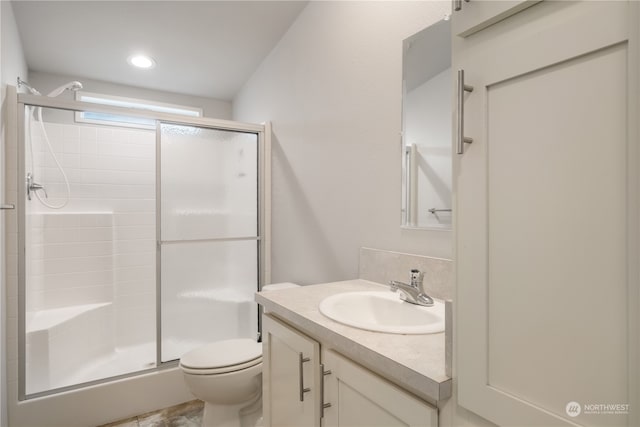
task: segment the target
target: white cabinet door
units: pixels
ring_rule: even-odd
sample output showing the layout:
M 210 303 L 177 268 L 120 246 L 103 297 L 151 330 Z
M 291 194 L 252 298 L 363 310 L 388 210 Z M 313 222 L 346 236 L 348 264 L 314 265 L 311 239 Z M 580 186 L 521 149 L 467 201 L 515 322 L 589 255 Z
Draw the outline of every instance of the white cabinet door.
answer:
M 318 388 L 320 377 L 320 346 L 318 342 L 302 334 L 268 315 L 264 315 L 262 323 L 263 333 L 263 410 L 264 422 L 267 427 L 320 427 L 319 409 L 320 397 Z
M 453 0 L 454 8 L 457 3 L 461 9 L 453 10 L 452 19 L 452 32 L 455 36 L 466 37 L 508 17 L 540 1 L 541 0 L 457 0 Z
M 325 385 L 324 402 L 330 406 L 324 409 L 324 427 L 390 427 L 403 426 L 426 427 L 437 426 L 437 410 L 426 403 L 369 371 L 332 351 L 323 349 L 322 355 L 325 372 L 331 372 L 325 375 L 324 380 Z
M 473 138 L 455 164 L 457 311 L 457 374 L 460 405 L 501 426 L 623 426 L 640 425 L 638 386 L 639 227 L 638 60 L 638 6 L 637 2 L 600 1 L 596 2 L 541 2 L 466 39 L 454 38 L 454 62 L 465 71 L 465 83 L 474 87 L 464 96 L 465 136 Z

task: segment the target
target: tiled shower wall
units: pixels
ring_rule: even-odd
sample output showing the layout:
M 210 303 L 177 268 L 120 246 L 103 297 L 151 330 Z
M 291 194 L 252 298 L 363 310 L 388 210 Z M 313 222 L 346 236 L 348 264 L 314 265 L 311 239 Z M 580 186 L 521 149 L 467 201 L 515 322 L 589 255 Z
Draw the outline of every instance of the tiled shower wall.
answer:
M 69 179 L 71 187 L 71 198 L 68 206 L 56 211 L 45 208 L 36 199 L 27 203 L 28 221 L 34 225 L 43 224 L 43 228 L 32 227 L 27 247 L 43 260 L 42 282 L 35 292 L 27 295 L 33 298 L 34 308 L 48 308 L 47 304 L 55 305 L 93 303 L 99 301 L 113 301 L 113 313 L 116 320 L 116 345 L 121 346 L 155 340 L 155 217 L 155 132 L 111 127 L 44 122 L 54 151 Z M 44 185 L 49 195 L 48 202 L 57 204 L 64 200 L 65 188 L 63 179 L 45 144 L 37 125 L 33 125 L 35 180 Z M 31 171 L 28 143 L 26 149 L 26 170 Z M 77 271 L 63 266 L 73 264 L 79 266 L 85 277 Z M 46 294 L 48 303 L 40 297 Z
M 48 212 L 46 213 L 33 213 L 27 217 L 27 226 L 29 238 L 27 265 L 27 287 L 26 310 L 27 314 L 68 306 L 112 302 L 114 294 L 113 283 L 114 256 L 113 227 L 113 215 L 109 212 L 104 213 L 92 212 Z

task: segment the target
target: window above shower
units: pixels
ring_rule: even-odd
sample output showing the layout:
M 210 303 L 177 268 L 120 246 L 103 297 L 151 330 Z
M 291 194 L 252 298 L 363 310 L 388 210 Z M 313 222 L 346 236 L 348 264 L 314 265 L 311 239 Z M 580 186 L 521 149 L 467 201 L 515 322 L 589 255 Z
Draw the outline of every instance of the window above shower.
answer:
M 79 91 L 75 93 L 76 100 L 96 104 L 128 108 L 165 113 L 175 114 L 188 117 L 203 117 L 203 112 L 202 108 L 163 103 L 153 101 L 108 95 Z M 121 115 L 111 113 L 83 111 L 75 113 L 75 121 L 81 123 L 85 123 L 107 125 L 145 129 L 155 129 L 156 125 L 155 119 L 140 117 Z

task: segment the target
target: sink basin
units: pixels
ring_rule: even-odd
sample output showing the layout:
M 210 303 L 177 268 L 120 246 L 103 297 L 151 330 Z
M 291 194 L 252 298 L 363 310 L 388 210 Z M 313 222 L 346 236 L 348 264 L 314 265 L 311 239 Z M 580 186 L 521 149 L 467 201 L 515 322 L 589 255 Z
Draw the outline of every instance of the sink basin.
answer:
M 444 304 L 435 300 L 433 307 L 423 307 L 400 300 L 399 294 L 390 292 L 364 291 L 366 292 L 349 292 L 333 295 L 322 300 L 319 306 L 320 313 L 333 320 L 356 328 L 373 331 L 397 334 L 426 334 L 442 332 L 445 326 Z

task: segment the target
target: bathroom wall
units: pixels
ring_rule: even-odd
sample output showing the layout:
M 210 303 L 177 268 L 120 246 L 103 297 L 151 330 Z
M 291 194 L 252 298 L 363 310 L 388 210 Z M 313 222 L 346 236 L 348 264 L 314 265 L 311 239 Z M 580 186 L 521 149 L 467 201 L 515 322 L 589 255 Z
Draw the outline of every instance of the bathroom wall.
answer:
M 364 246 L 451 259 L 451 232 L 401 230 L 401 120 L 402 40 L 441 19 L 450 11 L 450 2 L 388 2 L 310 2 L 278 44 L 260 66 L 235 99 L 233 105 L 234 119 L 252 122 L 273 121 L 272 269 L 274 282 L 285 281 L 310 284 L 358 277 L 358 249 Z
M 448 259 L 453 258 L 451 232 L 400 230 L 401 172 L 401 82 L 402 40 L 442 18 L 450 9 L 450 2 L 387 2 L 311 2 L 233 101 L 234 119 L 255 122 L 271 120 L 273 125 L 273 240 L 273 281 L 291 281 L 308 284 L 358 277 L 359 247 L 380 248 L 390 251 Z M 454 361 L 454 394 L 440 409 L 440 425 L 451 427 L 488 427 L 494 425 L 457 404 Z
M 202 108 L 205 117 L 231 119 L 231 103 L 227 101 L 153 90 L 84 78 L 76 76 L 67 76 L 34 71 L 29 71 L 28 82 L 35 88 L 44 94 L 70 81 L 77 80 L 83 82 L 83 90 L 89 92 L 140 99 L 172 104 Z M 72 99 L 74 95 L 69 91 L 59 96 L 63 98 Z M 27 78 L 26 73 L 23 78 Z
M 16 218 L 16 211 L 0 211 L 0 235 L 1 239 L 0 248 L 0 425 L 4 426 L 8 425 L 7 398 L 7 360 L 16 361 L 16 356 L 12 354 L 7 357 L 7 338 L 15 339 L 9 331 L 11 326 L 17 325 L 16 301 L 17 297 L 16 289 L 17 279 L 15 269 L 7 270 L 7 267 L 17 260 L 17 232 L 6 232 L 5 223 L 15 224 Z M 26 75 L 27 69 L 11 3 L 3 0 L 0 4 L 0 78 L 1 88 L 0 115 L 2 122 L 2 130 L 0 146 L 0 178 L 11 174 L 15 169 L 15 164 L 10 164 L 16 150 L 7 150 L 5 144 L 11 131 L 6 125 L 6 117 L 12 110 L 5 105 L 6 89 L 7 84 L 16 85 L 16 78 L 21 75 Z M 0 203 L 14 203 L 17 191 L 15 180 L 3 180 L 4 184 L 0 186 Z M 9 256 L 5 259 L 7 252 Z

